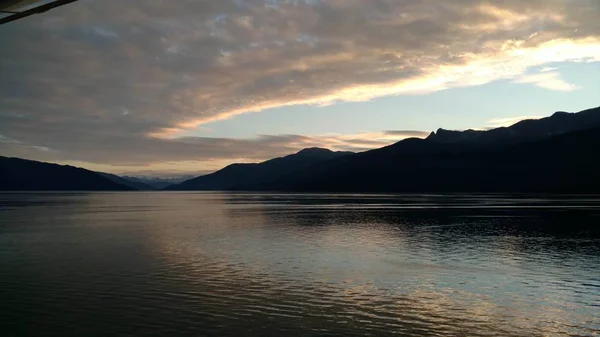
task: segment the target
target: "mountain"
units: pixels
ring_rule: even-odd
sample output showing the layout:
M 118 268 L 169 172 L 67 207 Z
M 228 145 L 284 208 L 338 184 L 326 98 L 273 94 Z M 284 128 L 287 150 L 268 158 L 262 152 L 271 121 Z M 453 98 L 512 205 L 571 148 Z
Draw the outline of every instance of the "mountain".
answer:
M 0 156 L 0 190 L 57 190 L 102 191 L 122 191 L 133 190 L 133 188 L 115 182 L 95 172 L 80 168 L 74 167 L 15 158 L 4 157 Z
M 106 178 L 118 184 L 123 185 L 135 190 L 144 191 L 150 191 L 158 189 L 145 183 L 124 177 L 112 174 L 101 172 L 95 172 Z
M 549 117 L 536 120 L 525 120 L 508 127 L 482 131 L 475 130 L 455 131 L 440 129 L 425 139 L 410 138 L 382 148 L 360 153 L 336 152 L 319 148 L 306 149 L 294 154 L 254 164 L 232 164 L 214 173 L 194 178 L 166 188 L 169 190 L 267 190 L 313 192 L 514 192 L 583 193 L 600 191 L 600 177 L 597 159 L 600 153 L 600 107 L 575 113 L 558 112 Z M 148 185 L 113 175 L 94 172 L 79 168 L 0 156 L 0 190 L 118 190 L 149 189 Z
M 194 176 L 183 176 L 164 178 L 160 177 L 142 176 L 124 176 L 122 177 L 130 181 L 144 183 L 142 184 L 148 185 L 158 190 L 164 189 L 171 185 L 178 184 L 184 181 L 194 178 Z
M 522 143 L 502 149 L 486 150 L 475 150 L 469 147 L 458 147 L 452 144 L 437 144 L 429 140 L 409 140 L 381 149 L 357 154 L 324 163 L 325 165 L 316 165 L 293 176 L 288 176 L 272 184 L 260 186 L 265 190 L 327 192 L 575 192 L 600 192 L 600 175 L 597 168 L 597 157 L 600 152 L 600 127 L 568 133 L 536 141 Z
M 600 126 L 600 107 L 597 107 L 576 113 L 558 112 L 549 117 L 535 120 L 523 120 L 509 127 L 501 127 L 485 131 L 481 130 L 451 131 L 451 130 L 439 129 L 429 135 L 428 139 L 436 143 L 451 144 L 469 144 L 474 147 L 501 146 L 520 143 L 526 141 L 532 141 L 567 133 L 591 128 L 596 126 Z
M 298 153 L 274 159 L 259 163 L 245 164 L 233 164 L 213 173 L 195 178 L 167 188 L 167 190 L 222 190 L 237 189 L 252 185 L 252 186 L 266 184 L 284 176 L 303 169 L 315 164 L 321 162 L 351 154 L 351 152 L 336 152 L 321 148 L 309 148 L 299 151 Z
M 510 127 L 485 131 L 454 132 L 450 138 L 439 132 L 425 139 L 407 139 L 383 148 L 346 156 L 314 165 L 266 184 L 253 184 L 243 188 L 254 190 L 302 191 L 321 192 L 596 192 L 600 191 L 600 176 L 597 169 L 597 158 L 600 153 L 600 108 L 595 108 L 576 114 L 557 113 L 545 119 L 520 122 Z

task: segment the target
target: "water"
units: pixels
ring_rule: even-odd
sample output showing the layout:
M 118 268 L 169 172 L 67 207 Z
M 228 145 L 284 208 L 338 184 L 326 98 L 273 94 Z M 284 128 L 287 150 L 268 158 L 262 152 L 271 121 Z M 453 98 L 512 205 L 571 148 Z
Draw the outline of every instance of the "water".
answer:
M 10 193 L 0 194 L 0 336 L 245 336 L 415 335 L 420 336 L 525 336 L 600 335 L 600 197 L 574 196 L 561 198 L 502 196 L 229 194 L 221 193 Z

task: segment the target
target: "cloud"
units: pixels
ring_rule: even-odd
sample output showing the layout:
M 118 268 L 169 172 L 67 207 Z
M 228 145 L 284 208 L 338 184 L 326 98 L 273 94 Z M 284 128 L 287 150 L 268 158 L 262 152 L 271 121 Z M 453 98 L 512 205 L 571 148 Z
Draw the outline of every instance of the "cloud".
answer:
M 14 142 L 18 143 L 18 141 L 16 141 L 7 137 L 6 137 L 1 134 L 0 135 L 0 143 L 16 143 Z
M 541 73 L 537 74 L 524 75 L 516 80 L 515 79 L 515 83 L 522 83 L 533 84 L 536 86 L 546 89 L 556 91 L 563 91 L 567 92 L 572 91 L 579 88 L 575 85 L 567 82 L 561 78 L 559 73 L 552 71 L 546 71 Z
M 501 127 L 507 127 L 517 123 L 524 120 L 532 120 L 543 118 L 543 116 L 514 116 L 516 117 L 501 118 L 497 118 L 489 120 L 485 129 L 489 129 Z
M 529 69 L 557 62 L 600 61 L 600 2 L 592 0 L 504 0 L 424 0 L 420 1 L 360 0 L 204 1 L 114 0 L 92 1 L 82 0 L 56 10 L 3 26 L 0 35 L 0 110 L 23 118 L 12 118 L 0 113 L 0 133 L 9 138 L 51 149 L 42 158 L 70 159 L 121 165 L 125 163 L 156 163 L 181 160 L 206 160 L 243 155 L 248 159 L 263 158 L 289 150 L 288 146 L 274 145 L 269 137 L 243 141 L 217 138 L 179 139 L 189 130 L 214 121 L 271 108 L 301 104 L 326 105 L 344 101 L 364 101 L 388 95 L 419 94 L 455 87 L 478 85 L 501 79 L 507 79 L 555 90 L 574 90 L 573 85 L 565 82 L 553 71 L 527 76 Z M 38 156 L 39 149 L 21 147 L 13 152 Z M 365 149 L 370 140 L 360 136 L 356 144 Z
M 410 130 L 388 130 L 383 132 L 385 133 L 383 134 L 397 136 L 410 137 L 414 137 L 423 138 L 428 136 L 429 132 L 424 131 Z

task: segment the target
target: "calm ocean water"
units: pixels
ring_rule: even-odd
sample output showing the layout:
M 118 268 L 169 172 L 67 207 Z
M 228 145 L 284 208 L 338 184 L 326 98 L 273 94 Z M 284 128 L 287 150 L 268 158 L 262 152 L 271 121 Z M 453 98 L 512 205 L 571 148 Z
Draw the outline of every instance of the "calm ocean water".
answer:
M 527 336 L 600 335 L 600 197 L 574 196 L 560 198 L 489 195 L 316 195 L 139 192 L 131 193 L 0 193 L 0 336 L 331 336 L 335 335 L 494 336 Z

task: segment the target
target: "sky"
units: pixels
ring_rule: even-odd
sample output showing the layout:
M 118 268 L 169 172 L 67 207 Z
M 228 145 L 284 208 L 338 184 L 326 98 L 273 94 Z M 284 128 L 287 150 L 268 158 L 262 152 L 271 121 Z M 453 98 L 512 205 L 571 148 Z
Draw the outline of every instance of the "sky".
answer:
M 0 155 L 67 164 L 119 174 L 156 175 L 203 174 L 235 162 L 256 162 L 318 146 L 334 150 L 361 151 L 381 147 L 408 137 L 424 137 L 438 128 L 461 130 L 506 126 L 523 119 L 545 117 L 557 111 L 575 112 L 600 105 L 600 0 L 232 0 L 82 0 L 54 10 L 0 26 Z

